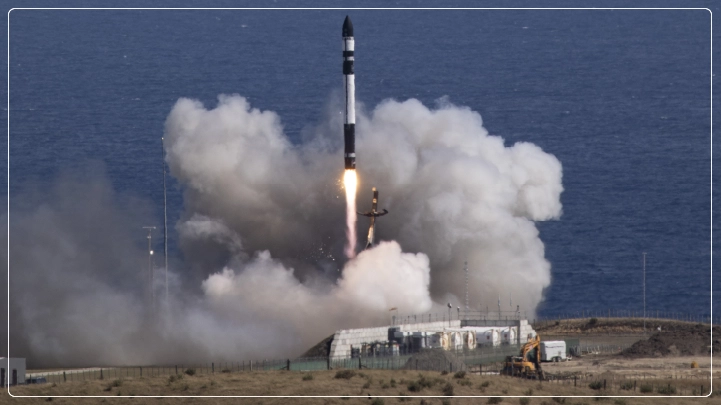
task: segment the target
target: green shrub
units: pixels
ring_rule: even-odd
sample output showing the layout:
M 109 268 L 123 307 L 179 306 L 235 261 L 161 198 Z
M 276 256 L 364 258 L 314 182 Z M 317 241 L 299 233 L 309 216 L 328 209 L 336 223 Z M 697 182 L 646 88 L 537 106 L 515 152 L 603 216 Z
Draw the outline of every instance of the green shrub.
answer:
M 553 402 L 562 404 L 565 403 L 566 398 L 557 397 L 553 397 L 551 398 Z
M 533 390 L 534 389 L 530 388 L 524 392 L 524 395 L 527 396 L 532 396 L 533 394 Z
M 490 381 L 483 381 L 485 382 L 481 383 L 481 386 L 485 388 L 489 386 L 490 385 Z
M 384 383 L 381 387 L 382 389 L 386 389 L 390 388 L 390 385 L 388 383 Z
M 626 401 L 624 399 L 620 398 L 619 398 L 614 401 L 614 405 L 626 405 Z
M 446 398 L 441 400 L 442 405 L 451 405 L 451 400 Z
M 190 386 L 189 388 L 189 384 L 185 383 L 187 384 L 185 384 L 182 386 L 182 390 L 185 391 L 189 390 Z
M 505 396 L 506 395 L 508 394 L 508 390 L 507 389 L 503 389 L 502 392 Z
M 632 390 L 634 387 L 634 383 L 630 381 L 625 382 L 621 383 L 620 388 L 622 390 Z
M 390 386 L 394 388 L 396 387 L 396 383 L 395 379 L 391 379 L 390 382 Z
M 398 400 L 401 402 L 405 402 L 405 401 L 409 400 L 409 399 L 405 393 L 401 392 L 399 392 L 399 396 Z
M 367 380 L 365 384 L 364 384 L 362 388 L 365 389 L 366 389 L 370 388 L 372 380 L 368 379 L 370 380 Z
M 519 398 L 519 405 L 528 405 L 530 402 L 529 398 Z
M 224 369 L 220 372 L 223 373 L 230 373 L 231 371 L 232 370 L 225 368 L 227 369 Z
M 500 397 L 489 397 L 487 403 L 490 404 L 498 404 L 502 402 L 504 398 Z
M 441 373 L 441 375 L 447 375 L 449 372 L 446 370 L 442 370 Z
M 466 371 L 459 371 L 454 374 L 454 378 L 458 379 L 462 379 L 465 378 L 466 374 Z
M 652 393 L 653 391 L 653 387 L 650 385 L 642 385 L 639 387 L 639 391 L 642 393 Z
M 189 375 L 190 376 L 196 375 L 194 374 L 196 373 L 195 369 L 189 368 L 185 370 L 185 374 Z
M 597 318 L 593 317 L 595 318 L 591 318 L 588 323 L 590 324 L 588 325 L 596 325 L 598 321 Z
M 375 398 L 371 403 L 371 405 L 384 405 L 384 400 L 380 398 Z
M 458 384 L 464 386 L 471 386 L 472 384 L 473 383 L 469 380 L 467 379 L 463 379 L 458 381 Z
M 118 387 L 122 386 L 123 382 L 121 379 L 116 379 L 111 383 L 112 387 Z
M 594 381 L 590 383 L 589 384 L 589 388 L 593 389 L 594 390 L 601 390 L 599 389 L 603 388 L 603 382 L 599 381 Z
M 444 396 L 453 396 L 454 394 L 454 388 L 452 384 L 450 383 L 446 383 L 442 390 Z
M 352 370 L 346 370 L 341 370 L 337 371 L 334 378 L 339 379 L 350 379 L 356 375 L 356 372 Z
M 309 381 L 314 379 L 314 376 L 312 374 L 308 373 L 309 374 L 305 374 L 302 379 L 304 381 Z
M 657 391 L 659 394 L 666 395 L 672 395 L 676 394 L 676 389 L 673 385 L 672 387 L 670 384 L 666 386 L 662 386 L 658 387 Z

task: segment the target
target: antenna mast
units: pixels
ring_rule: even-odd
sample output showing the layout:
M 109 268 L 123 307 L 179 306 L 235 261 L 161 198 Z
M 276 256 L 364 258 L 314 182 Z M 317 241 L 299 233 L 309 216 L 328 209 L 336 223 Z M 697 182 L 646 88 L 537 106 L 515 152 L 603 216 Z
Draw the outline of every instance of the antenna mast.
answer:
M 464 262 L 465 282 L 465 311 L 468 312 L 469 310 L 469 304 L 468 285 L 469 281 L 467 260 L 466 262 Z
M 162 143 L 164 142 L 164 138 L 161 138 L 161 147 L 163 154 L 163 158 L 162 162 L 163 168 L 163 186 L 164 208 L 164 256 L 165 278 L 165 302 L 168 306 L 168 251 L 167 246 L 168 242 L 167 233 L 167 203 L 166 180 L 166 165 L 164 159 L 164 148 Z

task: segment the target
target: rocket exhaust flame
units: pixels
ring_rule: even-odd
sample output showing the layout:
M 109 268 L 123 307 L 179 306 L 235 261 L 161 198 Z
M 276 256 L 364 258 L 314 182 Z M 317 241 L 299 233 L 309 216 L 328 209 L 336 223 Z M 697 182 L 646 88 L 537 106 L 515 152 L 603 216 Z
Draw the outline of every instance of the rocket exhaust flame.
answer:
M 346 194 L 347 206 L 347 228 L 346 232 L 347 238 L 347 244 L 344 252 L 349 259 L 355 257 L 356 237 L 356 218 L 357 220 L 356 207 L 357 175 L 355 170 L 345 170 L 343 182 Z

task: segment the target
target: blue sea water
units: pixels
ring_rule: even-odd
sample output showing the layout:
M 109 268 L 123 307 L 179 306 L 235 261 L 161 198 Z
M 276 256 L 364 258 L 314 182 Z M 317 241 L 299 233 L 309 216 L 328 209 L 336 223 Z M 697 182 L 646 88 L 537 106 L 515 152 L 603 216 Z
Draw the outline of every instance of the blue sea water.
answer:
M 357 100 L 370 108 L 385 99 L 416 98 L 431 107 L 440 96 L 479 112 L 489 132 L 504 137 L 508 146 L 520 141 L 532 142 L 558 158 L 563 166 L 562 219 L 538 223 L 554 279 L 538 312 L 547 316 L 579 310 L 642 309 L 642 252 L 647 252 L 647 305 L 651 310 L 710 313 L 711 229 L 711 16 L 707 10 L 68 10 L 15 10 L 10 14 L 9 87 L 10 110 L 9 187 L 11 197 L 28 183 L 46 181 L 63 169 L 81 166 L 90 159 L 104 161 L 113 186 L 121 193 L 135 194 L 151 200 L 157 208 L 157 222 L 162 224 L 162 180 L 159 176 L 163 122 L 179 97 L 197 98 L 211 108 L 220 93 L 238 93 L 248 98 L 254 107 L 279 113 L 288 136 L 297 143 L 303 129 L 320 123 L 331 94 L 340 90 L 340 27 L 345 15 L 350 14 L 355 25 Z M 169 224 L 176 223 L 182 210 L 182 191 L 172 182 L 169 197 Z M 171 233 L 171 254 L 177 254 L 175 235 Z M 146 243 L 139 231 L 138 244 Z

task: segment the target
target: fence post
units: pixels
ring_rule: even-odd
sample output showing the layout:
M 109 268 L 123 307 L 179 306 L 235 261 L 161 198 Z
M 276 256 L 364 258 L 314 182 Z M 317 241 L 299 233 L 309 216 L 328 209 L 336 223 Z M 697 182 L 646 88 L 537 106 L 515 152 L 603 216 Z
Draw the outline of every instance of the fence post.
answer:
M 103 374 L 103 370 L 101 367 L 100 372 L 100 380 L 103 380 L 104 378 Z
M 66 382 L 67 380 L 66 373 L 67 372 L 63 371 L 63 381 Z
M 361 361 L 361 357 L 359 355 L 358 360 L 358 369 L 360 370 L 362 367 Z
M 291 360 L 287 359 L 287 364 L 286 368 L 289 372 L 290 370 L 290 361 Z
M 211 362 L 211 373 L 214 374 L 214 362 Z
M 142 367 L 140 367 L 140 376 L 142 379 Z
M 574 387 L 578 386 L 577 385 L 577 377 L 578 376 L 574 375 Z

